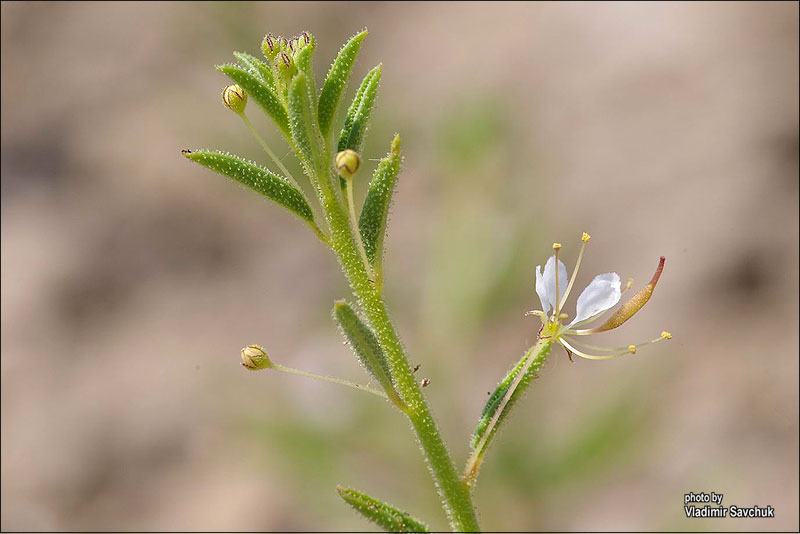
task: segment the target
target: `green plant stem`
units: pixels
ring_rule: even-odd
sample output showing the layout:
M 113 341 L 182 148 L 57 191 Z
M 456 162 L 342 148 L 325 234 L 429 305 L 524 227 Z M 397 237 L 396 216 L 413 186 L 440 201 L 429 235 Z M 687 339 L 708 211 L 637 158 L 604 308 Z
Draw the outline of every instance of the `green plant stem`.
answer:
M 279 364 L 274 363 L 268 368 L 287 373 L 307 377 L 342 385 L 370 393 L 388 399 L 387 394 L 374 388 L 347 380 L 304 371 L 284 366 Z
M 366 270 L 368 278 L 373 281 L 376 281 L 375 274 L 370 265 L 366 252 L 358 225 L 358 219 L 355 213 L 355 209 L 353 189 L 353 178 L 351 177 L 346 180 L 346 193 L 349 215 L 351 229 L 355 238 L 356 244 Z
M 317 170 L 316 182 L 320 184 L 320 201 L 331 230 L 331 246 L 339 259 L 345 275 L 375 334 L 385 353 L 394 382 L 407 407 L 407 414 L 426 458 L 439 492 L 452 529 L 456 531 L 477 532 L 479 527 L 470 492 L 461 479 L 446 447 L 389 316 L 383 299 L 371 282 L 357 245 L 347 213 L 332 185 L 338 182 L 338 176 L 329 169 Z

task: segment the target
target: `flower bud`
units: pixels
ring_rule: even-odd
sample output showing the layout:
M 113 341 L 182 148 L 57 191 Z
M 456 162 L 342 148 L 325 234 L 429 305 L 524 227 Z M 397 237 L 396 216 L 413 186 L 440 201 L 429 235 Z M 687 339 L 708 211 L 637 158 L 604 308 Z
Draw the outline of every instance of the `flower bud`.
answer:
M 263 348 L 257 345 L 249 345 L 241 350 L 242 363 L 241 365 L 247 369 L 253 371 L 272 367 L 273 365 L 266 352 Z
M 247 93 L 238 85 L 231 85 L 224 88 L 222 95 L 222 100 L 225 106 L 240 115 L 244 112 L 247 102 Z
M 271 61 L 275 59 L 280 50 L 278 39 L 269 32 L 264 38 L 262 42 L 262 51 L 265 57 Z
M 291 81 L 297 70 L 295 63 L 291 55 L 283 51 L 281 51 L 275 58 L 274 63 L 278 74 L 278 78 L 285 90 L 287 90 Z
M 346 179 L 350 179 L 358 172 L 360 165 L 360 156 L 354 150 L 348 149 L 340 152 L 335 156 L 334 164 L 340 176 Z

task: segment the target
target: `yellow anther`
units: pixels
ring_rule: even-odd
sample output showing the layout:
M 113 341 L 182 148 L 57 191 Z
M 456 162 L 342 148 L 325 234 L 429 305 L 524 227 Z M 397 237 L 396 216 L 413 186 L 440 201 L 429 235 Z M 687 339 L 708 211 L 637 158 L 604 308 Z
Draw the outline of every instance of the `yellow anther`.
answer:
M 588 233 L 584 232 L 583 232 L 581 240 L 585 243 L 590 242 L 588 241 L 592 238 L 591 237 Z
M 628 291 L 629 290 L 633 287 L 634 283 L 634 279 L 632 278 L 628 278 L 625 286 L 624 291 Z
M 666 331 L 662 331 L 660 335 L 661 339 L 670 339 L 672 338 L 672 334 L 671 333 Z
M 562 248 L 562 245 L 559 243 L 553 243 L 552 247 L 554 251 L 555 250 L 558 250 Z
M 637 349 L 635 345 L 630 345 L 628 348 L 628 349 L 631 354 L 635 354 Z
M 570 316 L 566 313 L 562 313 L 559 315 L 559 319 L 562 320 L 564 320 L 568 318 Z

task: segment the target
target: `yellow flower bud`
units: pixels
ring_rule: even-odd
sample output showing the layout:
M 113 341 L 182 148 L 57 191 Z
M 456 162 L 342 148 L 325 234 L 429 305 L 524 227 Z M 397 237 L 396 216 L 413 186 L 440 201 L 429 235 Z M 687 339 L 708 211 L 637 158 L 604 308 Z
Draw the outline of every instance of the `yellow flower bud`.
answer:
M 240 115 L 244 112 L 247 102 L 247 93 L 238 85 L 231 85 L 224 88 L 222 95 L 222 100 L 225 106 Z
M 335 166 L 340 176 L 346 179 L 350 179 L 358 172 L 360 165 L 360 156 L 354 150 L 348 149 L 338 153 L 335 157 Z
M 242 363 L 241 365 L 247 369 L 253 371 L 272 367 L 273 365 L 266 352 L 263 348 L 257 345 L 249 345 L 241 350 Z

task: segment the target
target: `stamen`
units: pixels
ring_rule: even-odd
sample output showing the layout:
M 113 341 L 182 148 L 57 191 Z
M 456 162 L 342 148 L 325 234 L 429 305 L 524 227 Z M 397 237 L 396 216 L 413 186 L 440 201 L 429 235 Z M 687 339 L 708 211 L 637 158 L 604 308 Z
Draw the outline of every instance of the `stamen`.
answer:
M 586 354 L 591 357 L 588 359 L 606 359 L 621 356 L 627 354 L 636 354 L 638 349 L 648 345 L 654 344 L 662 340 L 671 339 L 671 333 L 664 331 L 658 338 L 645 342 L 634 345 L 615 347 L 605 347 L 587 344 L 582 342 L 578 343 L 575 339 L 569 339 L 568 343 L 572 346 L 577 347 L 582 350 L 572 352 Z M 599 356 L 587 354 L 589 350 L 604 353 L 608 355 Z M 563 336 L 559 341 L 564 340 Z
M 570 293 L 576 279 L 579 268 L 581 264 L 586 244 L 592 238 L 589 234 L 584 232 L 582 236 L 582 243 L 574 269 L 565 292 L 558 305 L 559 312 L 564 305 Z
M 555 286 L 556 291 L 555 298 L 555 308 L 553 311 L 553 317 L 557 322 L 560 311 L 559 286 L 560 271 L 559 266 L 558 253 L 562 246 L 560 243 L 553 243 L 554 257 L 555 281 Z
M 624 349 L 626 350 L 607 354 L 608 355 L 593 355 L 579 350 L 568 342 L 562 337 L 557 341 L 574 354 L 586 359 L 595 360 L 604 360 L 616 358 L 630 353 L 629 347 Z

